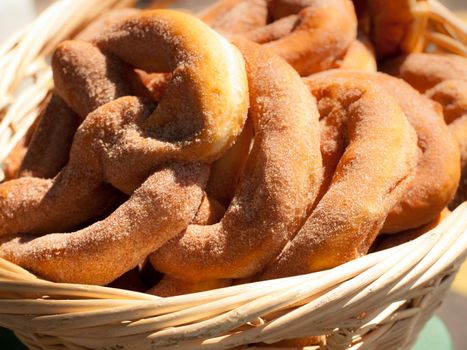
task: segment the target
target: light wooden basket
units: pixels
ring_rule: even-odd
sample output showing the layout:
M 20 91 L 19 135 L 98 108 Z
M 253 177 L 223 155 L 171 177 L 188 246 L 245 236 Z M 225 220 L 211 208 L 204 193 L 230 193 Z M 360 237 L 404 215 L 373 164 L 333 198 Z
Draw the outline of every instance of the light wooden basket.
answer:
M 18 266 L 0 259 L 0 326 L 10 328 L 31 349 L 57 350 L 120 349 L 144 350 L 149 349 L 255 349 L 285 339 L 309 336 L 321 336 L 321 344 L 305 349 L 410 349 L 418 333 L 439 305 L 444 294 L 449 288 L 460 265 L 467 255 L 467 203 L 464 203 L 433 230 L 415 240 L 391 249 L 373 253 L 330 270 L 306 275 L 242 285 L 189 295 L 167 298 L 103 287 L 55 283 L 41 280 Z M 56 45 L 106 9 L 132 4 L 132 0 L 63 0 L 54 4 L 26 29 L 16 35 L 0 49 L 0 162 L 4 160 L 38 115 L 42 102 L 52 87 L 51 74 L 46 59 Z M 420 32 L 420 23 L 416 21 L 419 40 L 442 39 L 439 45 L 450 51 L 465 49 L 465 27 L 436 2 L 429 0 L 425 5 L 433 4 L 423 15 L 425 26 Z M 429 27 L 427 18 L 432 18 L 437 24 Z M 431 30 L 441 26 L 446 29 L 436 33 Z M 414 51 L 421 45 L 412 45 Z

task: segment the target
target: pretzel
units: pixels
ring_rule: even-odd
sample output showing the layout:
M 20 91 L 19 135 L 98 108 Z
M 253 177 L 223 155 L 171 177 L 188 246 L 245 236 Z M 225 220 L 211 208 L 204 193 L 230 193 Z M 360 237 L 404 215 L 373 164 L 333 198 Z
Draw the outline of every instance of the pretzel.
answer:
M 396 0 L 389 1 L 385 0 L 366 0 L 364 5 L 365 9 L 368 13 L 371 24 L 370 35 L 376 51 L 379 57 L 387 57 L 398 53 L 401 49 L 401 47 L 406 39 L 414 21 L 414 16 L 412 10 L 413 5 L 418 1 Z
M 460 56 L 449 54 L 442 55 L 423 53 L 408 54 L 410 55 L 401 56 L 393 60 L 388 61 L 383 65 L 382 69 L 389 74 L 399 77 L 403 79 L 420 92 L 424 92 L 441 82 L 452 79 L 457 80 L 467 80 L 467 59 Z
M 409 190 L 400 202 L 392 208 L 381 232 L 388 233 L 394 233 L 421 226 L 433 220 L 449 203 L 454 195 L 459 179 L 459 153 L 458 148 L 445 123 L 439 116 L 433 103 L 401 80 L 382 73 L 374 73 L 337 71 L 332 74 L 335 75 L 368 81 L 377 84 L 393 97 L 395 98 L 417 133 L 419 151 L 420 155 L 414 180 L 410 186 Z
M 338 68 L 345 69 L 353 69 L 366 71 L 371 72 L 377 72 L 377 64 L 373 47 L 369 39 L 362 34 L 359 34 L 358 38 L 351 44 L 347 51 L 342 59 L 337 61 Z
M 199 14 L 199 18 L 201 19 L 217 31 L 223 34 L 240 34 L 248 32 L 267 25 L 268 15 L 267 0 L 221 0 Z
M 384 68 L 392 74 L 402 78 L 418 90 L 425 93 L 431 99 L 441 104 L 445 120 L 460 146 L 461 162 L 461 177 L 458 190 L 454 199 L 450 205 L 451 210 L 467 199 L 467 91 L 467 59 L 456 55 L 416 54 L 411 54 L 396 59 L 387 63 Z
M 276 256 L 304 219 L 309 205 L 314 201 L 320 185 L 322 168 L 319 147 L 318 115 L 314 101 L 296 72 L 280 58 L 255 44 L 244 41 L 235 41 L 246 61 L 250 94 L 250 116 L 255 134 L 254 142 L 243 174 L 231 203 L 220 222 L 209 226 L 189 225 L 187 229 L 150 256 L 150 260 L 155 268 L 171 277 L 188 283 L 248 277 L 260 271 L 270 259 Z
M 20 176 L 29 176 L 45 178 L 54 178 L 67 162 L 72 140 L 77 128 L 90 112 L 106 103 L 114 100 L 119 97 L 135 94 L 136 88 L 129 83 L 130 75 L 134 75 L 132 68 L 115 57 L 103 54 L 98 48 L 89 43 L 76 41 L 66 41 L 58 46 L 52 60 L 52 64 L 55 87 L 55 91 L 43 113 L 39 124 L 21 166 Z M 136 77 L 132 78 L 136 85 Z
M 378 251 L 391 248 L 405 243 L 413 240 L 433 229 L 443 220 L 450 214 L 450 211 L 446 208 L 431 221 L 417 228 L 407 230 L 394 234 L 380 235 L 376 241 L 370 251 Z
M 55 85 L 55 90 L 40 118 L 40 123 L 36 130 L 20 167 L 19 176 L 30 176 L 46 178 L 54 178 L 68 161 L 68 156 L 76 130 L 88 113 L 100 106 L 117 98 L 128 95 L 138 95 L 150 97 L 160 100 L 162 91 L 170 81 L 166 74 L 155 74 L 149 75 L 142 71 L 135 70 L 114 57 L 104 55 L 89 44 L 74 42 L 64 42 L 58 46 L 52 61 Z M 96 39 L 101 34 L 107 31 L 127 17 L 142 13 L 139 9 L 124 8 L 108 12 L 93 22 L 77 35 L 76 39 L 89 42 Z M 77 104 L 72 101 L 82 101 Z M 92 75 L 91 81 L 87 78 Z
M 446 80 L 426 91 L 426 95 L 433 100 L 439 102 L 443 108 L 444 119 L 448 124 L 450 130 L 459 144 L 461 159 L 461 177 L 458 189 L 454 198 L 449 207 L 453 209 L 467 199 L 467 80 Z
M 305 80 L 310 90 L 317 99 L 320 113 L 321 139 L 321 146 L 325 168 L 324 184 L 325 192 L 316 207 L 298 232 L 277 257 L 266 268 L 260 278 L 264 279 L 306 273 L 330 268 L 364 255 L 368 250 L 381 228 L 390 210 L 404 195 L 414 176 L 417 158 L 416 135 L 396 101 L 379 87 L 348 76 L 340 76 L 338 71 L 331 71 L 311 76 Z
M 41 237 L 25 234 L 0 239 L 0 256 L 50 281 L 61 282 L 106 285 L 141 263 L 150 252 L 160 246 L 169 238 L 185 228 L 196 212 L 203 194 L 202 189 L 207 177 L 207 169 L 203 166 L 192 164 L 185 165 L 175 164 L 155 172 L 143 184 L 126 202 L 107 218 L 83 229 L 72 233 L 58 233 L 48 234 Z
M 208 175 L 209 163 L 219 158 L 231 145 L 241 131 L 246 118 L 248 99 L 246 74 L 243 60 L 237 49 L 200 21 L 182 13 L 159 10 L 124 19 L 115 29 L 98 38 L 91 50 L 97 49 L 130 65 L 148 71 L 173 71 L 173 76 L 162 99 L 157 106 L 145 98 L 123 97 L 102 106 L 87 116 L 75 135 L 68 163 L 54 180 L 24 178 L 0 184 L 0 236 L 27 232 L 38 234 L 54 232 L 70 225 L 82 223 L 91 210 L 97 193 L 110 185 L 132 196 L 109 217 L 82 230 L 67 234 L 50 234 L 30 241 L 25 237 L 14 238 L 0 247 L 0 255 L 51 280 L 83 283 L 106 284 L 135 266 L 142 259 L 189 224 L 199 207 Z M 109 262 L 109 254 L 120 247 L 131 250 L 132 236 L 135 242 L 135 252 L 124 253 L 129 258 L 114 259 L 114 264 L 104 268 Z M 77 106 L 84 102 L 70 95 L 70 103 Z M 85 54 L 75 61 L 85 66 L 91 62 L 79 61 L 89 57 Z M 64 85 L 65 97 L 71 87 Z M 91 44 L 79 43 L 82 50 Z M 100 256 L 95 256 L 100 250 L 107 251 Z M 93 271 L 86 275 L 83 270 Z M 161 216 L 153 220 L 151 216 Z
M 262 45 L 287 60 L 301 75 L 305 75 L 335 67 L 338 60 L 342 58 L 356 37 L 357 21 L 352 3 L 348 0 L 292 0 L 234 1 L 224 0 L 200 15 L 205 20 L 223 34 L 236 34 Z M 252 15 L 248 16 L 237 10 L 241 7 L 249 8 L 250 14 L 256 13 L 259 18 L 255 21 L 251 21 Z M 264 13 L 263 3 L 267 3 L 268 13 L 271 21 L 265 25 L 262 24 L 267 18 Z M 249 26 L 244 24 L 250 22 Z
M 221 204 L 226 207 L 229 205 L 234 195 L 240 179 L 244 171 L 253 137 L 253 128 L 249 119 L 248 119 L 242 132 L 237 139 L 235 144 L 226 152 L 224 156 L 212 164 L 211 169 L 211 174 L 206 189 L 207 194 Z

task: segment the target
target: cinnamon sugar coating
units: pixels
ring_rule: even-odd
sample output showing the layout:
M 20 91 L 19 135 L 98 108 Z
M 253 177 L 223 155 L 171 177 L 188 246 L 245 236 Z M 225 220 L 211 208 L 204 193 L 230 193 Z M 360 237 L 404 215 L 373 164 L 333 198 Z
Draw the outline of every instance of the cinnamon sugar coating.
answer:
M 414 176 L 417 161 L 416 134 L 396 101 L 379 87 L 348 76 L 343 77 L 338 73 L 326 72 L 309 77 L 305 80 L 310 90 L 318 101 L 321 121 L 323 162 L 326 169 L 324 181 L 325 191 L 318 204 L 299 231 L 276 258 L 265 269 L 262 278 L 273 278 L 317 271 L 330 268 L 359 257 L 366 253 L 380 230 L 389 211 L 404 195 Z
M 93 44 L 82 42 L 65 42 L 56 54 L 60 76 L 56 83 L 63 99 L 77 110 L 85 110 L 90 104 L 81 94 L 73 95 L 71 89 L 77 85 L 92 86 L 96 89 L 96 101 L 105 96 L 114 96 L 113 92 L 120 88 L 117 82 L 108 89 L 106 83 L 115 79 L 99 80 L 106 72 L 107 65 L 99 65 L 99 59 L 114 60 L 118 65 L 155 71 L 174 71 L 166 92 L 158 105 L 148 99 L 126 96 L 107 103 L 88 114 L 75 134 L 68 163 L 54 179 L 43 179 L 32 177 L 6 182 L 0 185 L 0 236 L 10 236 L 0 248 L 0 255 L 30 269 L 48 279 L 72 282 L 106 284 L 135 266 L 151 252 L 185 228 L 193 219 L 201 203 L 211 162 L 219 159 L 241 132 L 247 115 L 248 101 L 247 81 L 243 58 L 236 48 L 196 18 L 172 11 L 152 11 L 122 20 L 116 29 L 102 34 Z M 51 232 L 69 231 L 93 218 L 106 207 L 111 192 L 117 189 L 129 195 L 130 199 L 105 219 L 83 229 L 66 234 Z M 135 250 L 128 252 L 128 258 L 117 259 L 105 269 L 102 265 L 109 263 L 111 250 L 127 248 L 135 239 Z M 100 259 L 95 256 L 99 249 L 109 249 Z M 97 69 L 95 85 L 92 81 L 94 74 L 85 74 Z M 35 239 L 20 233 L 46 236 Z M 128 43 L 132 43 L 134 55 L 130 55 Z M 85 53 L 79 55 L 75 52 L 76 47 Z M 82 273 L 83 269 L 100 273 Z M 79 273 L 75 265 L 80 260 Z
M 444 118 L 450 130 L 459 144 L 461 159 L 461 177 L 455 197 L 449 206 L 452 210 L 467 199 L 467 80 L 445 80 L 426 91 L 426 95 L 433 100 L 441 104 L 443 111 Z
M 467 59 L 463 57 L 454 55 L 446 55 L 415 53 L 400 57 L 392 61 L 387 62 L 384 68 L 390 73 L 402 78 L 415 88 L 421 92 L 425 92 L 427 96 L 441 105 L 445 120 L 459 145 L 461 157 L 461 177 L 456 195 L 450 206 L 451 210 L 467 199 L 467 79 Z
M 314 201 L 320 185 L 322 170 L 319 143 L 318 115 L 315 102 L 296 72 L 281 59 L 258 45 L 244 41 L 236 41 L 237 45 L 245 58 L 250 92 L 250 109 L 249 113 L 255 133 L 254 142 L 244 172 L 231 203 L 221 221 L 217 224 L 208 226 L 190 225 L 187 229 L 149 257 L 155 268 L 175 278 L 192 282 L 247 277 L 256 274 L 279 252 L 305 218 L 308 206 Z
M 445 122 L 439 115 L 431 102 L 419 94 L 402 81 L 379 73 L 378 82 L 397 99 L 407 117 L 417 132 L 418 144 L 421 154 L 417 167 L 416 176 L 407 194 L 399 204 L 393 208 L 385 223 L 383 232 L 395 232 L 418 227 L 431 221 L 442 211 L 453 198 L 459 181 L 460 173 L 460 157 L 458 147 Z
M 381 87 L 397 101 L 410 123 L 417 133 L 417 143 L 419 151 L 419 157 L 415 177 L 403 199 L 392 208 L 382 229 L 383 233 L 393 233 L 421 226 L 433 220 L 447 205 L 452 199 L 456 190 L 459 179 L 459 152 L 455 140 L 450 133 L 446 124 L 437 112 L 436 107 L 430 100 L 420 94 L 403 81 L 382 73 L 369 73 L 354 71 L 335 71 L 334 75 L 342 76 L 369 82 L 376 84 Z
M 211 174 L 207 185 L 206 192 L 214 199 L 223 205 L 228 206 L 233 198 L 239 181 L 244 171 L 248 158 L 253 137 L 253 127 L 250 119 L 248 119 L 241 134 L 240 134 L 235 143 L 221 158 L 212 164 L 211 169 Z
M 201 14 L 201 18 L 220 32 L 227 35 L 237 34 L 262 45 L 285 59 L 302 75 L 308 75 L 312 73 L 335 67 L 337 61 L 343 57 L 345 53 L 357 36 L 357 21 L 352 2 L 348 0 L 279 0 L 233 1 L 225 0 L 216 4 L 210 9 Z
M 349 47 L 342 59 L 338 61 L 338 68 L 345 69 L 350 69 L 366 71 L 371 72 L 377 72 L 377 64 L 374 49 L 372 44 L 369 39 L 364 34 L 360 33 L 358 37 Z
M 0 240 L 0 256 L 19 265 L 40 276 L 52 281 L 61 282 L 105 285 L 141 263 L 148 254 L 159 247 L 168 239 L 186 227 L 196 213 L 203 194 L 202 189 L 207 179 L 207 166 L 199 164 L 174 164 L 154 172 L 134 193 L 131 198 L 105 219 L 78 231 L 70 233 L 53 233 L 40 237 L 24 234 L 13 237 L 5 237 Z
M 222 34 L 239 34 L 251 31 L 266 25 L 268 20 L 268 11 L 267 0 L 221 0 L 199 14 L 199 18 L 201 19 L 214 29 Z
M 145 88 L 142 82 L 138 80 L 133 68 L 116 57 L 106 55 L 89 43 L 78 41 L 65 41 L 58 46 L 52 58 L 52 65 L 55 87 L 53 95 L 43 112 L 40 122 L 27 151 L 21 166 L 20 176 L 31 176 L 45 178 L 53 178 L 66 164 L 75 132 L 77 128 L 90 112 L 103 105 L 120 97 L 130 95 L 150 95 L 149 91 L 143 94 Z
M 24 157 L 21 162 L 18 175 L 21 177 L 29 176 L 43 178 L 52 178 L 57 175 L 68 160 L 73 137 L 82 119 L 73 111 L 66 104 L 56 93 L 53 93 L 41 115 L 39 123 L 26 150 Z
M 372 46 L 365 37 L 356 38 L 356 18 L 351 0 L 222 0 L 196 17 L 173 11 L 116 10 L 99 18 L 74 39 L 59 45 L 52 59 L 55 86 L 20 171 L 20 178 L 0 184 L 0 255 L 50 281 L 107 285 L 112 280 L 142 291 L 157 283 L 148 293 L 163 296 L 185 294 L 257 280 L 311 272 L 330 268 L 366 254 L 379 234 L 391 233 L 384 240 L 390 245 L 412 239 L 437 223 L 441 211 L 453 197 L 460 175 L 459 146 L 464 154 L 467 138 L 465 61 L 459 57 L 413 54 L 386 64 L 427 95 L 423 96 L 402 80 L 378 73 Z M 138 270 L 145 263 L 158 269 L 156 277 L 132 287 L 130 282 L 141 282 Z M 396 2 L 379 20 L 384 22 L 398 6 Z M 461 186 L 453 203 L 466 197 L 465 188 Z M 307 338 L 294 342 L 295 346 L 310 344 Z M 338 67 L 342 68 L 299 78 L 307 74 Z M 370 7 L 384 6 L 377 0 Z
M 385 72 L 403 79 L 420 92 L 424 92 L 441 82 L 449 79 L 462 80 L 467 80 L 467 59 L 460 56 L 448 54 L 442 55 L 423 53 L 414 53 L 407 55 L 398 57 L 385 63 L 382 68 Z

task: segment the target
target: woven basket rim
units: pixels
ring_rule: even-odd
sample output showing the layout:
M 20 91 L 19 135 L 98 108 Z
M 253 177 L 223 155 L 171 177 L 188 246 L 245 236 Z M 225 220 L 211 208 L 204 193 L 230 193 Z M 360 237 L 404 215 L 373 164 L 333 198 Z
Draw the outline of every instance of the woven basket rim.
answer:
M 429 294 L 438 295 L 449 287 L 455 271 L 467 255 L 467 203 L 464 203 L 435 228 L 414 240 L 393 248 L 373 253 L 326 271 L 274 280 L 257 282 L 187 295 L 164 298 L 105 287 L 55 283 L 39 279 L 17 266 L 4 260 L 0 260 L 0 295 L 12 294 L 0 300 L 0 325 L 15 330 L 22 339 L 27 338 L 28 331 L 42 333 L 92 348 L 101 348 L 111 341 L 125 348 L 148 348 L 153 345 L 162 348 L 201 349 L 232 347 L 257 342 L 275 342 L 284 338 L 299 337 L 311 331 L 311 335 L 325 334 L 335 325 L 354 323 L 363 330 L 380 322 L 383 330 L 389 318 L 393 322 L 415 316 L 414 310 L 402 308 L 409 299 Z M 368 312 L 370 320 L 363 323 L 353 317 L 363 311 Z M 436 286 L 429 283 L 437 276 L 442 276 Z M 439 303 L 425 306 L 431 312 Z M 128 326 L 124 320 L 135 320 Z M 226 337 L 225 332 L 234 332 Z

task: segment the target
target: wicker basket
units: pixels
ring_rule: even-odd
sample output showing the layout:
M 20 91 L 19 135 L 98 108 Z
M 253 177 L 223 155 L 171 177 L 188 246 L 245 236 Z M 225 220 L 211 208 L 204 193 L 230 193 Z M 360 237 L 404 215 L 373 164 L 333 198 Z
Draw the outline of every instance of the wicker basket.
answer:
M 373 253 L 330 270 L 306 275 L 242 285 L 189 295 L 167 298 L 103 287 L 53 283 L 39 279 L 16 265 L 0 259 L 0 326 L 10 328 L 31 349 L 68 349 L 72 350 L 99 349 L 197 349 L 256 348 L 285 339 L 309 336 L 321 336 L 321 345 L 305 347 L 309 349 L 408 349 L 415 342 L 418 333 L 439 305 L 467 254 L 467 203 L 464 203 L 433 230 L 415 240 L 391 249 Z M 23 136 L 40 111 L 42 102 L 51 88 L 51 72 L 45 60 L 55 46 L 104 10 L 130 4 L 131 0 L 63 0 L 54 4 L 27 28 L 14 37 L 0 49 L 0 162 L 4 159 Z M 448 50 L 463 54 L 467 33 L 465 26 L 436 2 L 429 0 L 421 8 L 419 1 L 414 13 L 423 18 L 423 26 L 416 20 L 418 39 L 425 43 L 413 45 L 413 34 L 410 39 L 412 50 L 418 50 L 430 41 Z

